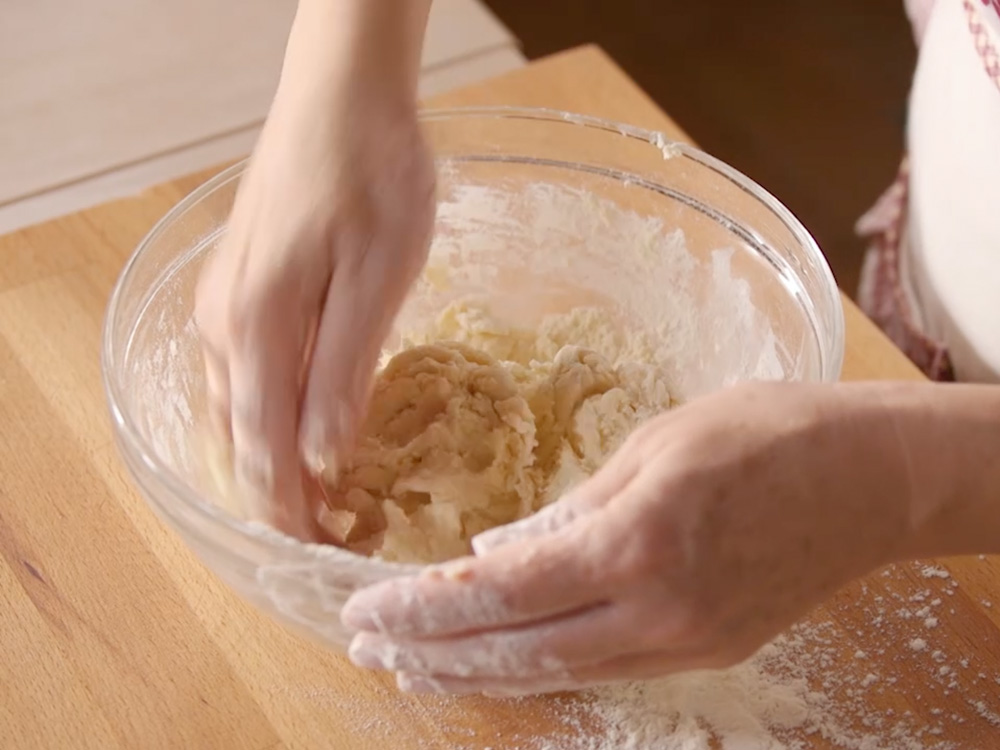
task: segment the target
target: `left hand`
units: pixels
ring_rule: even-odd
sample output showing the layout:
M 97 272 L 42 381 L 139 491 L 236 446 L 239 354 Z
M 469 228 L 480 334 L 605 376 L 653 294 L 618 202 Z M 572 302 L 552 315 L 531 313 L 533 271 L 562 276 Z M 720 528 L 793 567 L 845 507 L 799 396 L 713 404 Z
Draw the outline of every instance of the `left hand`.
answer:
M 221 443 L 231 439 L 235 477 L 244 515 L 270 524 L 305 542 L 326 539 L 315 518 L 322 500 L 317 476 L 347 462 L 368 404 L 370 385 L 384 339 L 426 257 L 434 218 L 434 161 L 418 123 L 416 93 L 421 45 L 430 0 L 301 0 L 291 33 L 277 93 L 248 167 L 240 183 L 225 235 L 201 273 L 195 299 L 195 316 L 202 342 L 209 411 Z
M 344 623 L 359 630 L 349 654 L 358 665 L 396 671 L 399 687 L 410 691 L 510 695 L 568 690 L 616 680 L 649 678 L 679 671 L 730 666 L 745 659 L 850 580 L 903 555 L 910 529 L 909 500 L 913 477 L 893 419 L 882 406 L 883 387 L 753 384 L 729 389 L 664 414 L 642 426 L 594 477 L 542 512 L 516 524 L 491 531 L 474 540 L 477 556 L 430 567 L 418 576 L 387 581 L 354 594 L 343 611 Z

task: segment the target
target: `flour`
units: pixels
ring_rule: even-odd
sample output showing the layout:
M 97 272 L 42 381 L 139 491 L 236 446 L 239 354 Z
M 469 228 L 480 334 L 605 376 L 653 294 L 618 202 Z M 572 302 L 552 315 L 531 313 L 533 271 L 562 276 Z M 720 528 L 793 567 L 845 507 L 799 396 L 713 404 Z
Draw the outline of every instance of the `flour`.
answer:
M 679 145 L 675 142 L 668 140 L 663 133 L 657 132 L 650 135 L 650 143 L 660 150 L 663 160 L 668 160 L 677 157 L 682 153 Z
M 921 569 L 921 575 L 925 578 L 939 578 L 946 579 L 950 578 L 950 573 L 946 570 L 940 567 L 927 565 Z
M 655 344 L 656 363 L 664 369 L 667 387 L 682 401 L 740 380 L 809 378 L 815 376 L 814 352 L 799 343 L 805 327 L 788 336 L 801 322 L 792 311 L 778 336 L 772 317 L 759 308 L 761 291 L 747 282 L 747 253 L 730 237 L 706 248 L 701 234 L 691 246 L 685 232 L 656 216 L 633 212 L 586 189 L 541 182 L 507 185 L 456 184 L 446 178 L 447 188 L 439 201 L 436 232 L 427 267 L 401 313 L 404 328 L 412 328 L 411 321 L 435 317 L 446 304 L 471 292 L 490 288 L 492 300 L 502 306 L 497 317 L 532 324 L 540 315 L 582 305 L 614 310 L 628 330 L 643 330 Z M 668 156 L 672 144 L 663 140 Z
M 328 544 L 393 563 L 436 563 L 470 554 L 472 537 L 530 516 L 594 474 L 637 426 L 674 405 L 650 338 L 643 331 L 626 329 L 610 310 L 585 306 L 543 316 L 534 328 L 516 326 L 491 315 L 487 300 L 465 299 L 448 306 L 431 324 L 408 331 L 396 351 L 386 351 L 376 376 L 367 416 L 353 453 L 336 463 L 339 471 L 309 478 L 305 486 Z M 202 449 L 207 479 L 220 507 L 239 517 L 254 517 L 235 480 L 231 447 L 206 434 Z

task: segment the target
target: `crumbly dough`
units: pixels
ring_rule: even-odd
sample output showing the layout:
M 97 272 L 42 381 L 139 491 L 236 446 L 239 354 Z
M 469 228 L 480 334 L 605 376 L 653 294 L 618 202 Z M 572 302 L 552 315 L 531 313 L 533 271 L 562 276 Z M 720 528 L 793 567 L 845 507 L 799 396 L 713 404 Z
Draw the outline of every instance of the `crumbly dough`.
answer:
M 443 311 L 435 326 L 412 337 L 382 367 L 375 384 L 369 415 L 350 466 L 336 478 L 326 477 L 326 503 L 318 518 L 335 543 L 358 552 L 400 562 L 436 562 L 467 554 L 476 533 L 530 515 L 597 470 L 640 422 L 671 406 L 670 396 L 643 340 L 620 333 L 606 312 L 586 307 L 546 318 L 536 330 L 520 329 L 501 324 L 484 307 L 462 300 Z
M 467 299 L 449 306 L 427 330 L 411 332 L 398 351 L 386 356 L 377 374 L 368 415 L 349 465 L 336 477 L 324 476 L 308 488 L 318 507 L 317 519 L 330 543 L 387 560 L 412 563 L 440 562 L 470 553 L 470 539 L 480 532 L 530 515 L 594 473 L 638 424 L 673 405 L 648 341 L 641 336 L 626 334 L 606 310 L 580 306 L 567 313 L 547 316 L 533 329 L 505 325 L 483 305 Z M 223 509 L 243 517 L 259 515 L 242 506 L 233 474 L 230 446 L 208 439 L 203 450 L 209 479 Z

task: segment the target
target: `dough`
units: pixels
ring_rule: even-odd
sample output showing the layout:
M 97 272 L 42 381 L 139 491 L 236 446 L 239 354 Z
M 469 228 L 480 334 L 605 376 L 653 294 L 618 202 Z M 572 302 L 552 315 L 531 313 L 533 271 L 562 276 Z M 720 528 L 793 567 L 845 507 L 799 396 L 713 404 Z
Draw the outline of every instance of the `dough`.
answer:
M 451 304 L 427 330 L 411 332 L 398 351 L 385 356 L 375 382 L 369 410 L 354 456 L 339 476 L 314 479 L 306 489 L 317 505 L 317 518 L 330 543 L 385 560 L 413 563 L 440 562 L 470 553 L 470 539 L 481 531 L 529 516 L 595 472 L 638 424 L 673 405 L 648 341 L 637 335 L 627 335 L 606 311 L 588 306 L 544 318 L 534 330 L 506 325 L 491 314 L 485 305 L 466 300 Z M 204 453 L 214 491 L 225 510 L 246 517 L 250 509 L 240 507 L 228 447 L 208 442 Z
M 527 400 L 509 371 L 490 356 L 457 343 L 443 343 L 409 348 L 396 355 L 380 373 L 373 392 L 369 415 L 350 467 L 327 492 L 332 511 L 341 508 L 362 518 L 365 526 L 383 534 L 376 553 L 388 560 L 440 560 L 465 554 L 469 535 L 516 519 L 533 510 L 535 489 L 530 475 L 536 438 L 535 420 Z M 343 525 L 343 514 L 327 513 L 320 516 L 321 523 L 336 535 L 338 527 L 330 528 L 330 519 Z M 371 540 L 346 538 L 337 541 L 354 548 Z
M 530 515 L 594 472 L 639 423 L 672 405 L 656 366 L 648 362 L 622 361 L 621 352 L 631 356 L 642 349 L 616 330 L 607 314 L 595 308 L 579 308 L 565 315 L 549 316 L 536 331 L 504 326 L 484 308 L 465 301 L 446 308 L 433 328 L 413 337 L 384 364 L 376 380 L 369 414 L 350 467 L 337 478 L 327 478 L 326 503 L 318 518 L 335 543 L 358 552 L 400 562 L 434 563 L 469 553 L 470 539 L 479 532 Z M 606 354 L 568 342 L 581 342 L 605 348 Z

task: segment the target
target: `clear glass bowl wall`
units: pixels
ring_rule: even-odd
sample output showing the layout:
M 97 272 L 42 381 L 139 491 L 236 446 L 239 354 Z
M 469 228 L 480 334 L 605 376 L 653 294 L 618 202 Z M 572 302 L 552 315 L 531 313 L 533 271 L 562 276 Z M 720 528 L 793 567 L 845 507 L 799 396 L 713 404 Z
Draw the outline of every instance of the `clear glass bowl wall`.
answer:
M 495 313 L 521 325 L 579 304 L 601 305 L 614 312 L 624 330 L 648 330 L 668 340 L 663 365 L 674 394 L 684 400 L 748 378 L 831 382 L 839 376 L 843 353 L 843 316 L 838 290 L 823 256 L 805 229 L 778 201 L 737 171 L 690 147 L 670 143 L 660 135 L 614 123 L 543 110 L 487 109 L 425 112 L 421 120 L 439 163 L 439 209 L 427 274 L 407 300 L 396 331 L 429 321 L 454 299 L 471 294 L 488 298 Z M 223 231 L 244 163 L 220 173 L 177 205 L 142 241 L 120 277 L 107 311 L 102 364 L 115 435 L 123 460 L 146 501 L 217 575 L 266 613 L 334 647 L 344 648 L 350 635 L 339 625 L 340 608 L 354 589 L 410 569 L 331 548 L 301 544 L 259 526 L 234 519 L 213 503 L 195 437 L 204 427 L 204 382 L 197 335 L 191 318 L 197 273 Z

